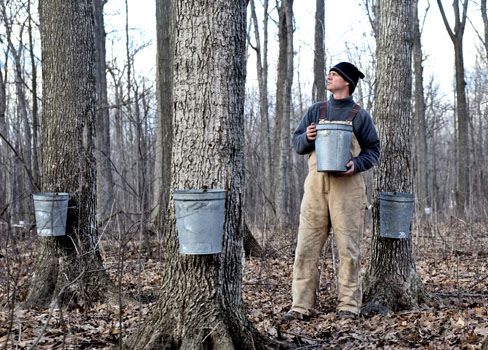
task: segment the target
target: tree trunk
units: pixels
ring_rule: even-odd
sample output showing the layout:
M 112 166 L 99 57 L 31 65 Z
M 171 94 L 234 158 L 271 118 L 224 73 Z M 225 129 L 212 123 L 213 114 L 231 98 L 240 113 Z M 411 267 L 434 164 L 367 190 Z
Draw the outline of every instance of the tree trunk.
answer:
M 469 118 L 466 99 L 465 84 L 466 86 L 464 69 L 463 46 L 463 38 L 467 15 L 467 7 L 469 0 L 465 0 L 463 6 L 463 12 L 460 17 L 459 9 L 459 0 L 454 0 L 453 4 L 455 20 L 454 31 L 451 28 L 446 17 L 441 1 L 437 0 L 438 5 L 446 28 L 454 46 L 456 81 L 456 95 L 457 117 L 458 155 L 457 167 L 458 171 L 458 178 L 456 194 L 456 205 L 457 215 L 461 217 L 465 217 L 469 199 L 469 175 L 470 155 L 468 143 L 468 120 Z
M 273 180 L 272 189 L 275 214 L 275 223 L 279 226 L 285 225 L 288 217 L 287 212 L 287 203 L 286 199 L 287 189 L 288 158 L 290 147 L 290 122 L 291 90 L 293 78 L 293 12 L 292 10 L 293 0 L 282 0 L 279 10 L 279 45 L 278 74 L 276 94 L 275 127 L 274 133 L 273 156 Z
M 158 231 L 163 230 L 163 220 L 168 204 L 170 192 L 171 170 L 172 128 L 172 94 L 173 72 L 174 41 L 173 38 L 173 16 L 172 12 L 174 0 L 156 0 L 157 38 L 157 81 L 158 121 L 156 140 L 156 153 L 151 221 Z
M 31 4 L 32 0 L 28 0 L 28 12 L 29 16 L 28 23 L 29 45 L 29 49 L 31 68 L 32 82 L 31 80 L 32 88 L 32 140 L 33 146 L 32 169 L 32 177 L 35 184 L 35 188 L 40 188 L 40 172 L 39 149 L 39 139 L 38 135 L 39 129 L 39 120 L 38 95 L 37 90 L 38 86 L 37 79 L 37 65 L 34 51 L 33 28 L 33 24 Z
M 314 73 L 313 100 L 314 102 L 326 100 L 326 90 L 325 67 L 325 54 L 324 43 L 325 21 L 325 7 L 324 0 L 316 0 L 315 26 L 314 55 Z
M 16 132 L 17 135 L 15 147 L 19 153 L 20 157 L 16 157 L 14 173 L 22 175 L 14 177 L 14 188 L 13 193 L 16 198 L 14 198 L 12 215 L 15 221 L 20 220 L 25 220 L 26 213 L 32 212 L 29 208 L 30 204 L 29 197 L 36 185 L 32 180 L 32 176 L 25 176 L 24 168 L 28 174 L 32 174 L 32 137 L 30 121 L 28 115 L 22 64 L 22 52 L 24 44 L 22 40 L 23 35 L 24 25 L 20 26 L 18 47 L 17 49 L 13 41 L 12 25 L 13 21 L 8 17 L 7 12 L 6 3 L 2 1 L 1 6 L 2 16 L 4 20 L 5 28 L 5 35 L 7 42 L 9 53 L 13 58 L 15 78 L 16 104 L 17 123 Z
M 414 31 L 413 54 L 415 83 L 414 87 L 415 125 L 415 135 L 414 142 L 416 143 L 417 169 L 416 175 L 417 185 L 417 208 L 422 211 L 429 206 L 429 196 L 427 182 L 427 150 L 426 131 L 427 129 L 425 115 L 425 105 L 423 85 L 423 68 L 422 64 L 423 58 L 421 42 L 421 35 L 418 14 L 418 0 L 414 0 Z
M 374 180 L 376 192 L 373 211 L 373 235 L 370 262 L 363 282 L 364 292 L 364 301 L 368 303 L 364 311 L 366 313 L 396 311 L 413 308 L 429 300 L 429 294 L 418 276 L 412 254 L 411 239 L 391 239 L 379 237 L 379 214 L 378 191 L 412 192 L 413 184 L 410 161 L 410 104 L 412 81 L 411 67 L 413 36 L 413 7 L 411 1 L 401 2 L 394 0 L 382 0 L 378 24 L 377 47 L 377 73 L 375 118 L 382 147 L 382 156 L 375 174 Z
M 106 36 L 104 24 L 103 8 L 105 2 L 102 0 L 93 0 L 94 15 L 95 19 L 94 25 L 95 33 L 95 72 L 97 99 L 96 132 L 97 190 L 97 213 L 98 223 L 103 222 L 106 217 L 114 210 L 114 183 L 112 175 L 110 137 L 110 125 L 107 92 L 106 67 L 106 53 L 105 40 Z
M 242 0 L 230 2 L 225 0 L 196 2 L 189 0 L 179 0 L 174 2 L 175 20 L 175 44 L 178 49 L 174 58 L 174 98 L 172 168 L 172 189 L 197 189 L 207 186 L 212 189 L 227 189 L 226 218 L 224 229 L 223 252 L 217 255 L 179 255 L 173 200 L 169 203 L 163 249 L 165 264 L 161 273 L 162 279 L 159 301 L 153 313 L 142 326 L 140 334 L 133 336 L 124 347 L 139 349 L 244 349 L 262 348 L 258 339 L 254 339 L 254 335 L 247 320 L 242 299 L 242 195 L 243 163 L 243 113 L 245 86 L 246 1 Z
M 486 58 L 488 61 L 488 23 L 487 4 L 487 0 L 481 0 L 481 10 L 482 18 L 484 26 L 484 42 L 483 42 L 486 54 Z
M 8 130 L 6 114 L 6 86 L 2 69 L 0 67 L 0 135 L 1 133 L 0 142 L 0 160 L 4 165 L 4 171 L 0 172 L 0 188 L 4 194 L 0 199 L 0 213 L 5 213 L 11 200 L 10 179 L 10 173 L 8 147 L 7 143 L 8 137 Z M 7 67 L 5 65 L 5 71 L 7 71 Z
M 250 0 L 250 4 L 251 16 L 254 28 L 255 39 L 256 63 L 257 76 L 258 80 L 259 98 L 260 120 L 261 124 L 260 129 L 260 135 L 264 153 L 261 159 L 263 172 L 263 176 L 258 179 L 263 185 L 262 189 L 265 198 L 271 198 L 272 178 L 273 178 L 271 136 L 269 121 L 268 79 L 268 0 L 264 0 L 263 7 L 263 46 L 261 43 L 259 32 L 259 27 L 256 13 L 254 0 Z M 272 203 L 266 201 L 267 212 L 271 215 L 275 211 Z
M 99 252 L 96 225 L 96 210 L 94 132 L 96 113 L 95 79 L 93 70 L 94 62 L 93 14 L 91 0 L 76 1 L 54 0 L 40 1 L 43 74 L 42 152 L 42 192 L 68 192 L 70 196 L 66 236 L 50 237 L 39 237 L 36 255 L 37 259 L 30 279 L 24 306 L 47 306 L 55 300 L 60 304 L 86 305 L 96 301 L 111 301 L 115 296 L 114 287 L 104 270 Z

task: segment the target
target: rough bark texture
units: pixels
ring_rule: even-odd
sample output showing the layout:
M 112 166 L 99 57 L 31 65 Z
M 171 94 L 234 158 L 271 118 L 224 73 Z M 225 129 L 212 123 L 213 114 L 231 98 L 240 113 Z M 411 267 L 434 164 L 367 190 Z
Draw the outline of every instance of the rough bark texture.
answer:
M 39 188 L 40 184 L 40 172 L 39 147 L 39 139 L 38 134 L 39 130 L 39 120 L 38 95 L 37 91 L 38 87 L 37 76 L 37 66 L 36 57 L 34 51 L 33 29 L 32 8 L 32 0 L 28 0 L 28 10 L 29 16 L 28 23 L 29 45 L 29 50 L 31 67 L 32 73 L 31 71 L 32 101 L 32 131 L 33 129 L 32 138 L 33 148 L 32 171 L 32 175 L 35 186 L 33 187 Z
M 282 0 L 279 10 L 279 49 L 276 96 L 275 127 L 273 145 L 273 173 L 272 196 L 274 204 L 275 214 L 275 223 L 279 226 L 285 226 L 288 219 L 286 201 L 288 177 L 288 155 L 290 152 L 290 122 L 291 90 L 293 79 L 293 12 L 292 10 L 293 0 Z
M 105 32 L 103 10 L 104 0 L 93 0 L 94 15 L 95 43 L 95 73 L 97 100 L 96 127 L 96 142 L 97 180 L 97 207 L 98 223 L 102 222 L 115 208 L 113 208 L 114 200 L 114 183 L 110 158 L 111 153 L 110 140 L 110 127 L 107 92 L 106 63 Z
M 413 61 L 415 81 L 414 90 L 414 98 L 415 134 L 414 141 L 416 144 L 417 166 L 416 170 L 417 191 L 416 195 L 418 204 L 417 208 L 423 211 L 425 207 L 429 206 L 429 199 L 427 179 L 427 149 L 426 130 L 425 105 L 423 85 L 423 68 L 422 63 L 423 59 L 421 41 L 421 35 L 418 14 L 418 0 L 414 0 L 414 32 L 413 55 Z
M 227 189 L 226 212 L 222 253 L 211 255 L 179 255 L 173 200 L 169 204 L 163 242 L 164 262 L 159 301 L 154 311 L 141 328 L 140 333 L 133 336 L 125 345 L 126 349 L 255 349 L 263 348 L 247 321 L 242 298 L 242 190 L 243 168 L 243 116 L 245 76 L 246 10 L 247 1 L 242 0 L 230 2 L 225 0 L 194 2 L 190 0 L 179 0 L 174 2 L 175 19 L 174 96 L 172 167 L 172 189 L 197 189 L 207 186 L 211 189 Z
M 151 221 L 161 231 L 164 215 L 167 209 L 170 193 L 171 169 L 172 129 L 172 115 L 173 111 L 172 100 L 173 68 L 174 41 L 173 38 L 173 21 L 172 10 L 174 0 L 156 0 L 156 7 L 157 29 L 157 90 L 158 112 L 158 123 L 156 139 L 156 153 L 152 208 Z
M 487 4 L 487 0 L 481 0 L 481 10 L 482 18 L 484 26 L 484 41 L 483 43 L 485 48 L 486 54 L 486 58 L 488 61 L 488 19 Z
M 251 19 L 253 24 L 255 39 L 255 44 L 254 48 L 256 52 L 256 67 L 258 82 L 260 119 L 261 123 L 260 130 L 261 134 L 260 136 L 264 151 L 262 162 L 263 164 L 263 176 L 258 180 L 263 184 L 262 189 L 265 198 L 271 198 L 272 174 L 272 160 L 271 137 L 269 117 L 268 82 L 268 0 L 264 0 L 263 5 L 263 44 L 261 45 L 259 26 L 256 13 L 254 0 L 250 0 Z M 266 205 L 267 210 L 270 214 L 274 212 L 274 208 L 271 201 L 267 200 Z
M 325 7 L 324 0 L 316 0 L 315 26 L 314 55 L 314 88 L 313 98 L 314 102 L 326 100 L 326 90 L 325 67 L 325 54 L 324 43 L 325 21 Z
M 444 11 L 441 0 L 437 0 L 438 5 L 447 31 L 454 45 L 455 65 L 457 124 L 457 138 L 458 160 L 457 158 L 458 178 L 456 196 L 456 206 L 457 214 L 462 217 L 466 216 L 466 207 L 469 202 L 469 171 L 470 157 L 468 141 L 468 129 L 469 119 L 467 106 L 465 86 L 466 86 L 464 67 L 463 44 L 463 38 L 467 15 L 467 6 L 470 0 L 465 0 L 463 4 L 463 12 L 461 16 L 459 6 L 459 0 L 454 0 L 453 3 L 455 22 L 454 23 L 454 29 L 451 29 Z
M 97 301 L 111 300 L 114 296 L 111 282 L 103 268 L 97 244 L 96 217 L 95 170 L 94 144 L 95 110 L 94 48 L 92 0 L 45 0 L 40 2 L 43 72 L 42 157 L 42 192 L 68 192 L 70 196 L 66 236 L 54 237 L 39 237 L 36 255 L 38 256 L 24 301 L 24 306 L 48 306 L 52 301 L 82 305 Z
M 387 239 L 379 236 L 379 211 L 378 192 L 383 191 L 413 192 L 410 158 L 410 103 L 412 82 L 411 67 L 413 36 L 413 11 L 412 1 L 399 2 L 395 0 L 382 0 L 378 25 L 377 46 L 378 67 L 377 72 L 375 120 L 382 147 L 382 156 L 375 173 L 375 194 L 373 212 L 373 236 L 370 262 L 363 282 L 364 294 L 364 301 L 368 303 L 365 313 L 395 311 L 414 308 L 429 299 L 429 294 L 417 274 L 412 254 L 411 239 Z

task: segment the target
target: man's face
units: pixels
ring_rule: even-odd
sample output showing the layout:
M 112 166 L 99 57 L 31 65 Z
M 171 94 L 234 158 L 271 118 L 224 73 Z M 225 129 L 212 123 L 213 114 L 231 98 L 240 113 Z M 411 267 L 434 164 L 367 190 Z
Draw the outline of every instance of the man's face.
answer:
M 336 91 L 340 91 L 345 90 L 349 91 L 349 83 L 344 80 L 336 71 L 330 71 L 327 78 L 327 90 L 333 93 Z

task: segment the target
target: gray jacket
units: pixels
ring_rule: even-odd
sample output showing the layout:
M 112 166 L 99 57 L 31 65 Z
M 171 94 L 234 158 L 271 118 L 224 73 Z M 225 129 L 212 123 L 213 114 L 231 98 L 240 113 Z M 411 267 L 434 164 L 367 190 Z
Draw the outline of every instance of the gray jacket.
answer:
M 354 162 L 355 172 L 360 172 L 368 170 L 376 164 L 380 155 L 380 142 L 372 119 L 369 113 L 361 107 L 353 121 L 353 132 L 361 148 L 360 154 L 351 160 Z M 307 154 L 311 152 L 315 149 L 314 141 L 308 141 L 306 137 L 306 128 L 313 122 L 318 125 L 320 117 L 320 109 L 321 101 L 312 105 L 303 117 L 300 123 L 293 134 L 292 141 L 295 151 L 299 154 Z M 332 121 L 345 121 L 355 104 L 352 96 L 342 99 L 335 99 L 331 94 L 327 107 L 327 120 Z

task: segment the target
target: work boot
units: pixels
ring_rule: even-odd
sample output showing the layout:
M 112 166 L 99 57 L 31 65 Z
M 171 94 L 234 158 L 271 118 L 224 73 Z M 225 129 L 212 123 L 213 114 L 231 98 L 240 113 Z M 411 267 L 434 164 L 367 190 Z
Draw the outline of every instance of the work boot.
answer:
M 309 316 L 305 314 L 292 310 L 289 311 L 283 315 L 282 319 L 285 321 L 300 320 L 308 320 L 309 318 Z
M 344 310 L 339 310 L 337 313 L 337 317 L 340 319 L 344 320 L 349 319 L 357 319 L 358 317 L 358 315 L 350 311 Z

